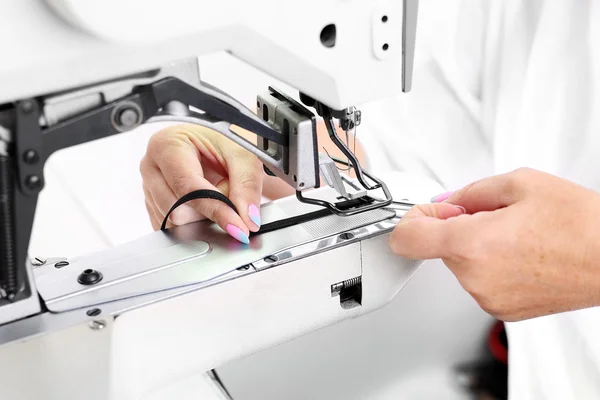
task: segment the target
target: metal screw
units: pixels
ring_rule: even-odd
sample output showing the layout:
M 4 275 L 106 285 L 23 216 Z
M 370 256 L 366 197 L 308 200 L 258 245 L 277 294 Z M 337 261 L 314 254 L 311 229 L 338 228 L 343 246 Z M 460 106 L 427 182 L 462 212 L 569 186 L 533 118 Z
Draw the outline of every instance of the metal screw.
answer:
M 43 265 L 47 262 L 45 261 L 47 260 L 36 257 L 31 262 L 32 266 L 34 266 L 38 267 Z
M 266 257 L 265 256 L 264 261 L 269 263 L 273 263 L 278 261 L 278 257 L 275 255 L 270 255 Z
M 33 190 L 38 190 L 41 188 L 42 184 L 42 180 L 36 175 L 30 175 L 26 178 L 25 183 L 25 185 L 28 189 Z
M 349 240 L 354 238 L 354 234 L 350 232 L 346 232 L 339 235 L 339 238 L 343 240 Z
M 355 110 L 355 127 L 361 125 L 362 119 L 362 112 L 359 110 Z
M 101 310 L 97 308 L 94 308 L 89 310 L 85 313 L 89 316 L 96 316 L 100 314 L 101 312 Z
M 133 109 L 124 109 L 119 115 L 119 122 L 122 126 L 127 127 L 131 127 L 135 126 L 137 119 L 138 121 L 138 116 L 137 112 Z
M 21 107 L 22 111 L 27 114 L 33 111 L 34 107 L 34 105 L 32 101 L 30 100 L 26 100 L 22 102 Z
M 80 284 L 85 285 L 93 285 L 99 282 L 103 279 L 103 275 L 98 271 L 91 269 L 86 269 L 78 276 L 77 280 Z
M 69 262 L 67 261 L 60 261 L 54 264 L 54 266 L 55 268 L 59 269 L 69 265 Z
M 130 102 L 124 102 L 117 106 L 113 111 L 111 117 L 111 121 L 115 129 L 120 132 L 126 131 L 134 128 L 142 122 L 142 118 L 143 112 L 140 107 L 136 103 Z
M 90 321 L 89 326 L 92 330 L 101 330 L 105 328 L 106 326 L 106 322 L 103 320 L 93 320 L 95 321 Z
M 23 155 L 23 159 L 26 164 L 34 164 L 38 162 L 39 161 L 39 157 L 38 153 L 34 150 L 30 149 L 25 151 Z

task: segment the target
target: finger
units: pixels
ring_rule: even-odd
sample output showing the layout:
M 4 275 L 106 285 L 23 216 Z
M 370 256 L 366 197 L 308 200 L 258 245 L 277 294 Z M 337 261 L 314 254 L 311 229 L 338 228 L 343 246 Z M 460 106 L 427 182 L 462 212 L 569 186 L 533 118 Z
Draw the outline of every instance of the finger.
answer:
M 461 215 L 465 212 L 462 207 L 444 203 L 415 206 L 402 218 L 392 233 L 390 240 L 390 245 L 394 253 L 408 258 L 421 260 L 439 258 L 443 258 L 452 252 L 451 246 L 454 242 L 450 240 L 454 235 L 461 235 L 462 224 L 456 224 L 455 221 L 463 218 L 453 218 Z
M 416 218 L 428 217 L 443 220 L 461 215 L 466 213 L 464 207 L 446 203 L 440 203 L 438 204 L 427 204 L 417 205 L 411 208 L 402 218 L 403 221 Z
M 459 205 L 465 208 L 467 213 L 471 214 L 483 211 L 492 211 L 509 206 L 524 198 L 525 186 L 523 183 L 519 172 L 512 172 L 504 174 L 486 178 L 475 182 L 449 195 L 444 201 L 451 204 Z
M 241 151 L 230 152 L 225 154 L 226 165 L 228 174 L 229 187 L 229 191 L 228 195 L 230 199 L 236 206 L 245 224 L 254 232 L 258 231 L 261 225 L 260 208 L 263 179 L 264 174 L 261 162 L 252 154 L 245 150 L 241 149 Z
M 160 214 L 161 222 L 178 199 L 165 180 L 159 169 L 153 166 L 144 178 L 144 185 L 147 189 L 158 212 Z M 170 213 L 168 220 L 174 225 L 183 225 L 206 218 L 202 215 L 189 204 L 182 204 Z
M 145 199 L 145 204 L 151 224 L 154 231 L 158 231 L 160 228 L 159 218 L 157 217 L 155 207 L 152 205 L 151 200 Z
M 157 165 L 168 185 L 178 199 L 179 198 L 195 190 L 218 190 L 204 178 L 197 150 L 193 150 L 189 147 L 179 145 L 175 140 L 165 144 L 170 147 L 164 149 L 157 161 Z M 214 199 L 202 199 L 189 202 L 188 204 L 205 217 L 213 221 L 237 240 L 244 243 L 249 243 L 249 231 L 247 226 L 238 214 L 226 204 Z
M 152 203 L 153 203 L 151 194 L 150 193 L 144 185 L 143 189 L 145 197 L 145 204 L 146 208 L 153 230 L 156 231 L 160 228 L 160 225 L 156 225 L 158 224 L 158 219 L 156 213 L 155 208 Z

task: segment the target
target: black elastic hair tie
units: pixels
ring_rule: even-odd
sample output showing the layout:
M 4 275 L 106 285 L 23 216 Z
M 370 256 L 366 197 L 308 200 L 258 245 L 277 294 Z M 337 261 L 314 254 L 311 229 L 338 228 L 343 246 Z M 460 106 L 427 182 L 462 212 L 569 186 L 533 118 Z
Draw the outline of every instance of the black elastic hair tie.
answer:
M 262 225 L 258 232 L 250 232 L 250 236 L 266 233 L 310 221 L 325 217 L 334 214 L 331 210 L 326 208 L 308 213 L 283 219 Z M 185 203 L 193 200 L 204 199 L 212 199 L 220 201 L 226 204 L 234 210 L 239 215 L 238 210 L 228 197 L 218 191 L 207 189 L 192 191 L 178 199 L 165 216 L 161 226 L 161 230 L 165 230 L 170 215 L 176 208 Z M 365 199 L 358 199 L 342 201 L 335 205 L 341 209 L 348 209 L 374 201 L 369 198 Z
M 165 231 L 170 214 L 177 208 L 181 205 L 185 203 L 193 200 L 204 199 L 211 199 L 218 200 L 226 204 L 230 207 L 239 215 L 239 213 L 234 205 L 228 197 L 218 191 L 207 189 L 193 191 L 179 198 L 167 213 L 163 221 L 160 229 Z

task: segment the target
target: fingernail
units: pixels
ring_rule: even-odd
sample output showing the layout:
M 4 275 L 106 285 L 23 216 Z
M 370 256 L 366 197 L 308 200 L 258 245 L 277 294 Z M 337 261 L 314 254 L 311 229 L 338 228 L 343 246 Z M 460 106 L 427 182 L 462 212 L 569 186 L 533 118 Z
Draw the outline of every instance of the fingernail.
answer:
M 443 193 L 435 196 L 430 199 L 431 203 L 437 203 L 442 202 L 449 198 L 452 194 L 453 193 L 452 191 L 448 191 L 448 192 Z
M 460 209 L 462 214 L 466 214 L 466 210 L 465 208 L 461 206 L 455 205 L 455 207 L 459 209 L 459 211 Z
M 239 228 L 238 227 L 231 224 L 226 225 L 226 231 L 234 238 L 239 241 L 245 244 L 249 244 L 249 237 Z
M 261 224 L 261 219 L 260 212 L 258 207 L 252 204 L 248 207 L 248 211 L 250 219 L 260 228 Z

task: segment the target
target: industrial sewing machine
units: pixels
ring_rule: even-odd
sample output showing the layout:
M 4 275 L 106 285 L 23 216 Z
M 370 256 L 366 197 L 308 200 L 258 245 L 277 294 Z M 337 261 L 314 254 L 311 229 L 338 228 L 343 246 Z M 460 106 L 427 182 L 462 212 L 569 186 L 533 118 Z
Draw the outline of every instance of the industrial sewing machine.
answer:
M 0 252 L 0 394 L 2 398 L 147 399 L 161 387 L 191 371 L 207 371 L 223 363 L 345 319 L 359 316 L 386 305 L 412 276 L 421 263 L 393 256 L 387 247 L 388 235 L 411 203 L 399 199 L 382 180 L 362 170 L 348 143 L 337 135 L 336 123 L 349 134 L 362 122 L 355 105 L 410 90 L 416 28 L 417 0 L 390 1 L 326 0 L 289 4 L 277 0 L 254 2 L 227 0 L 215 2 L 175 0 L 166 5 L 138 0 L 89 1 L 85 0 L 10 0 L 0 5 L 0 33 L 13 39 L 5 43 L 0 71 Z M 43 166 L 48 157 L 60 149 L 134 129 L 140 125 L 163 121 L 196 123 L 221 133 L 256 155 L 265 164 L 265 172 L 280 177 L 297 191 L 297 196 L 266 204 L 260 212 L 267 223 L 326 209 L 330 213 L 319 218 L 253 237 L 249 247 L 235 242 L 210 223 L 200 222 L 156 233 L 102 253 L 70 260 L 30 259 L 27 252 L 38 194 L 44 187 Z M 298 100 L 272 87 L 258 96 L 256 114 L 215 87 L 201 81 L 195 56 L 222 49 L 298 89 Z M 336 160 L 319 151 L 315 127 L 316 117 L 324 118 L 330 137 L 356 173 L 356 180 L 339 173 Z M 236 126 L 256 133 L 258 143 L 251 143 L 236 133 Z M 307 306 L 314 310 L 307 319 L 293 317 Z M 328 185 L 319 190 L 322 175 Z

